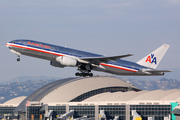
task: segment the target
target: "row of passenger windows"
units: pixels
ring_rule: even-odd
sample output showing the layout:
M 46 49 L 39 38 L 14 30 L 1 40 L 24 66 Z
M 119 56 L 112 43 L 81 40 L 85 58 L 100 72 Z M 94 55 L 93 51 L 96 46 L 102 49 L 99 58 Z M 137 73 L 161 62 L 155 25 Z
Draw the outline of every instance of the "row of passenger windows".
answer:
M 39 49 L 50 50 L 50 51 L 59 53 L 61 52 L 62 54 L 73 55 L 71 56 L 81 57 L 90 56 L 88 57 L 101 56 L 96 54 L 95 54 L 82 51 L 78 50 L 74 50 L 69 48 L 57 46 L 52 45 L 48 44 L 44 44 L 36 42 L 37 43 L 33 42 L 35 43 L 31 42 L 30 43 L 28 42 L 27 44 L 27 41 L 11 41 L 11 43 L 16 43 L 22 45 L 26 45 L 32 47 L 38 48 Z

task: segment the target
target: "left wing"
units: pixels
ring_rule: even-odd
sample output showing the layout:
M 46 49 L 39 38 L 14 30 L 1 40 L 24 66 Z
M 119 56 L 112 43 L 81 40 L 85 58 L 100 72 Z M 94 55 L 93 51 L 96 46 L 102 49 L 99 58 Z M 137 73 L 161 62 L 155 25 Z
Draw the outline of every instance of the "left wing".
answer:
M 118 56 L 104 57 L 93 57 L 79 58 L 80 59 L 86 61 L 92 64 L 98 64 L 102 62 L 108 63 L 106 62 L 111 61 L 115 61 L 122 58 L 134 55 L 132 54 L 129 54 L 125 55 Z

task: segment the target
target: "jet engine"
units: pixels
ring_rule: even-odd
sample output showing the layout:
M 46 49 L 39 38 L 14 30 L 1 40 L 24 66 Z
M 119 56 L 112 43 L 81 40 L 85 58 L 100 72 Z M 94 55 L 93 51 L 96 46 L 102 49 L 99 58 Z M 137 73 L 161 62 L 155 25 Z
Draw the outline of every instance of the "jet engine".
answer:
M 59 56 L 61 57 L 57 57 L 56 60 L 58 62 L 63 66 L 69 66 L 74 67 L 78 65 L 78 61 L 74 58 L 69 57 L 65 56 Z
M 63 67 L 66 67 L 60 64 L 60 63 L 55 61 L 51 61 L 50 64 L 51 65 L 55 67 L 65 68 Z

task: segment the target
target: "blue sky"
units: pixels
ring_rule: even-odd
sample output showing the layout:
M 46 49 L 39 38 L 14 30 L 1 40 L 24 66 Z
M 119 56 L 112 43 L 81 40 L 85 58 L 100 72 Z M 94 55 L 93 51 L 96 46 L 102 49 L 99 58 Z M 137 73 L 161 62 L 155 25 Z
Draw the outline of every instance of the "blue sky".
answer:
M 42 60 L 25 56 L 21 56 L 21 62 L 17 63 L 16 59 L 17 57 L 6 48 L 5 44 L 10 41 L 16 39 L 30 39 L 39 41 L 77 49 L 109 56 L 116 55 L 121 55 L 131 53 L 135 55 L 125 59 L 136 62 L 160 46 L 165 43 L 171 45 L 168 51 L 158 67 L 158 69 L 167 69 L 176 70 L 172 73 L 168 73 L 163 77 L 180 79 L 180 66 L 179 62 L 180 56 L 180 46 L 179 48 L 180 40 L 180 0 L 122 0 L 119 1 L 115 0 L 93 0 L 89 1 L 81 0 L 51 0 L 53 1 L 45 0 L 33 0 L 29 1 L 25 0 L 0 0 L 0 42 L 1 46 L 0 49 L 1 59 L 0 66 L 1 77 L 0 81 L 8 80 L 20 76 L 43 76 L 66 77 L 74 76 L 77 68 L 67 68 L 63 69 L 50 66 L 49 61 Z M 98 74 L 105 74 L 103 73 L 95 73 Z

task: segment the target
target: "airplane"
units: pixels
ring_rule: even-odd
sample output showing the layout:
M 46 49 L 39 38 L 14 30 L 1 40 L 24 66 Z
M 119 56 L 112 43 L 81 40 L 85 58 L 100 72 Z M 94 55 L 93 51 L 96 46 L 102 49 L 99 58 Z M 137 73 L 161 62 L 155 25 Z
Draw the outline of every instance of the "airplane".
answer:
M 18 56 L 17 61 L 20 61 L 20 56 L 23 55 L 34 57 L 42 59 L 49 60 L 51 65 L 55 67 L 61 67 L 59 68 L 70 67 L 77 67 L 77 70 L 80 71 L 75 73 L 76 76 L 81 76 L 85 77 L 88 76 L 92 77 L 93 75 L 92 70 L 97 71 L 105 72 L 107 73 L 119 75 L 134 76 L 147 76 L 164 75 L 165 72 L 173 72 L 170 70 L 158 70 L 156 69 L 161 60 L 168 49 L 170 45 L 166 44 L 164 44 L 157 49 L 146 56 L 137 62 L 133 62 L 124 60 L 121 59 L 127 57 L 134 55 L 133 54 L 129 54 L 116 56 L 112 56 L 108 57 L 101 55 L 93 53 L 77 50 L 65 47 L 49 44 L 32 40 L 28 40 L 20 39 L 19 40 L 15 40 L 11 41 L 5 45 L 10 49 L 10 51 Z

